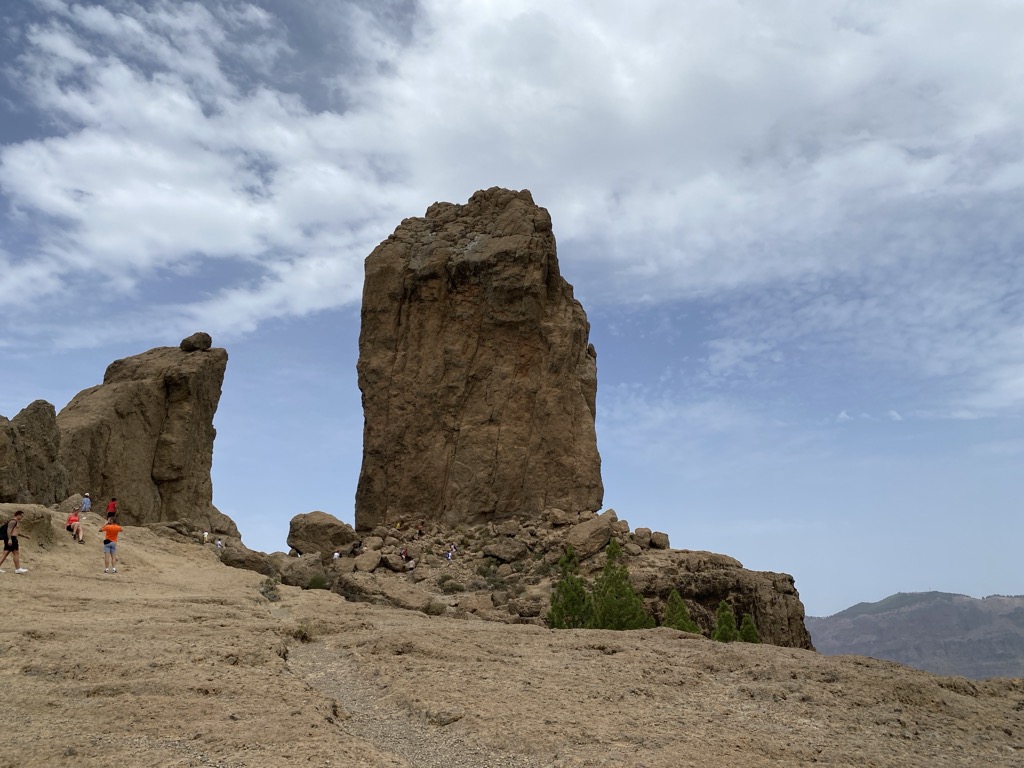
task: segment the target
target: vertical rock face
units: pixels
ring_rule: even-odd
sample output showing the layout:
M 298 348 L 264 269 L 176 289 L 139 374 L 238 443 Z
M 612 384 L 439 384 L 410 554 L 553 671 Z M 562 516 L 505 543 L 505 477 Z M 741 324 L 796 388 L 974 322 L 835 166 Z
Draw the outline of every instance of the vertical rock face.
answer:
M 559 272 L 550 215 L 535 204 L 529 192 L 492 189 L 474 194 L 467 204 L 434 203 L 423 218 L 407 219 L 366 258 L 358 373 L 365 417 L 363 462 L 356 495 L 355 525 L 360 531 L 399 520 L 432 520 L 452 524 L 513 516 L 537 516 L 548 506 L 572 511 L 601 509 L 603 493 L 595 432 L 596 354 L 588 341 L 589 325 L 581 305 Z
M 212 348 L 208 334 L 196 334 L 183 341 L 179 348 L 161 347 L 108 365 L 103 384 L 80 392 L 56 417 L 61 436 L 59 459 L 68 472 L 72 491 L 90 491 L 99 511 L 111 497 L 118 497 L 122 521 L 134 524 L 187 519 L 217 531 L 237 536 L 235 524 L 212 506 L 211 466 L 215 431 L 212 421 L 219 401 L 228 355 L 224 349 Z
M 54 406 L 43 400 L 37 400 L 18 413 L 12 421 L 0 416 L 0 502 L 52 504 L 68 496 L 67 473 L 58 460 L 60 439 Z

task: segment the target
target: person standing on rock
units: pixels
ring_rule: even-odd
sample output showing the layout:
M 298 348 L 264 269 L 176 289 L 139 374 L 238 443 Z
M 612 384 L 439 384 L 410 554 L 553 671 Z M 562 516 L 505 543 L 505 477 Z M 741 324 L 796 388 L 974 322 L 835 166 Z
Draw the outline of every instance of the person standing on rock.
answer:
M 117 499 L 112 497 L 106 508 L 106 513 L 108 522 L 116 515 L 117 511 Z
M 27 573 L 28 568 L 21 568 L 19 548 L 19 536 L 31 537 L 20 532 L 20 526 L 24 514 L 23 510 L 17 510 L 12 518 L 5 523 L 2 527 L 4 539 L 4 548 L 3 555 L 0 559 L 0 566 L 6 560 L 9 554 L 13 554 L 12 558 L 15 565 L 15 573 L 20 574 Z M 1 568 L 0 573 L 5 572 Z
M 91 510 L 92 501 L 88 492 L 84 494 L 80 508 L 82 515 L 89 513 Z
M 104 573 L 117 573 L 116 562 L 116 551 L 118 534 L 123 530 L 121 526 L 116 523 L 116 518 L 112 517 L 108 517 L 108 523 L 99 529 L 105 536 L 103 545 L 104 549 Z

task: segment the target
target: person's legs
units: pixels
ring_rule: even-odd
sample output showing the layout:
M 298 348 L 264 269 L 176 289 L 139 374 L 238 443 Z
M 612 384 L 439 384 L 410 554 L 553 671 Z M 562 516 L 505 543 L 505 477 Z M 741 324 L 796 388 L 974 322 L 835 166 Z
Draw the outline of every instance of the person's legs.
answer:
M 110 544 L 111 551 L 110 555 L 111 563 L 111 568 L 113 572 L 116 572 L 116 544 Z

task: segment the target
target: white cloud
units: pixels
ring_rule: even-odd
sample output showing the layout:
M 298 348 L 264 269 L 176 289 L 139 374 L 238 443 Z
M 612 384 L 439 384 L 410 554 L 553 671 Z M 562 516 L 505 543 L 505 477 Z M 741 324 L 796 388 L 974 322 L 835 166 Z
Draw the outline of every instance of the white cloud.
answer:
M 567 275 L 595 302 L 710 301 L 718 319 L 704 361 L 712 377 L 762 380 L 777 364 L 875 366 L 935 379 L 959 379 L 958 389 L 932 411 L 1021 409 L 1017 388 L 1024 311 L 1012 303 L 1024 280 L 1010 265 L 1024 242 L 1017 201 L 1024 171 L 1018 127 L 1024 118 L 1024 53 L 1014 41 L 1024 8 L 982 0 L 967 14 L 952 0 L 930 3 L 771 5 L 653 2 L 639 10 L 614 2 L 484 4 L 433 0 L 400 24 L 371 5 L 345 4 L 319 10 L 347 47 L 316 52 L 333 108 L 318 110 L 281 75 L 310 53 L 271 13 L 251 3 L 130 4 L 45 3 L 51 14 L 26 31 L 14 66 L 26 99 L 51 120 L 49 136 L 0 146 L 0 189 L 9 208 L 7 252 L 20 254 L 4 272 L 0 311 L 37 307 L 45 315 L 62 292 L 85 291 L 101 302 L 130 302 L 131 329 L 171 316 L 234 332 L 255 327 L 262 321 L 357 301 L 362 258 L 401 220 L 440 198 L 460 202 L 479 187 L 528 187 L 553 215 Z

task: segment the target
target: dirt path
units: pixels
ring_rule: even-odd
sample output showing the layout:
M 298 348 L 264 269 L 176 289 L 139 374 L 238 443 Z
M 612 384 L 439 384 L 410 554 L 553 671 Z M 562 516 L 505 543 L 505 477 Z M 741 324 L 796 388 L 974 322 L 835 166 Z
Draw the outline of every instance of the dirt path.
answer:
M 413 712 L 393 693 L 387 683 L 375 682 L 357 671 L 358 662 L 352 654 L 340 656 L 332 652 L 326 643 L 312 643 L 290 650 L 288 660 L 289 668 L 326 696 L 338 702 L 342 710 L 343 728 L 357 738 L 370 742 L 386 753 L 398 756 L 400 760 L 396 765 L 412 768 L 542 768 L 542 762 L 486 747 L 454 725 L 460 717 L 456 709 L 433 713 Z

